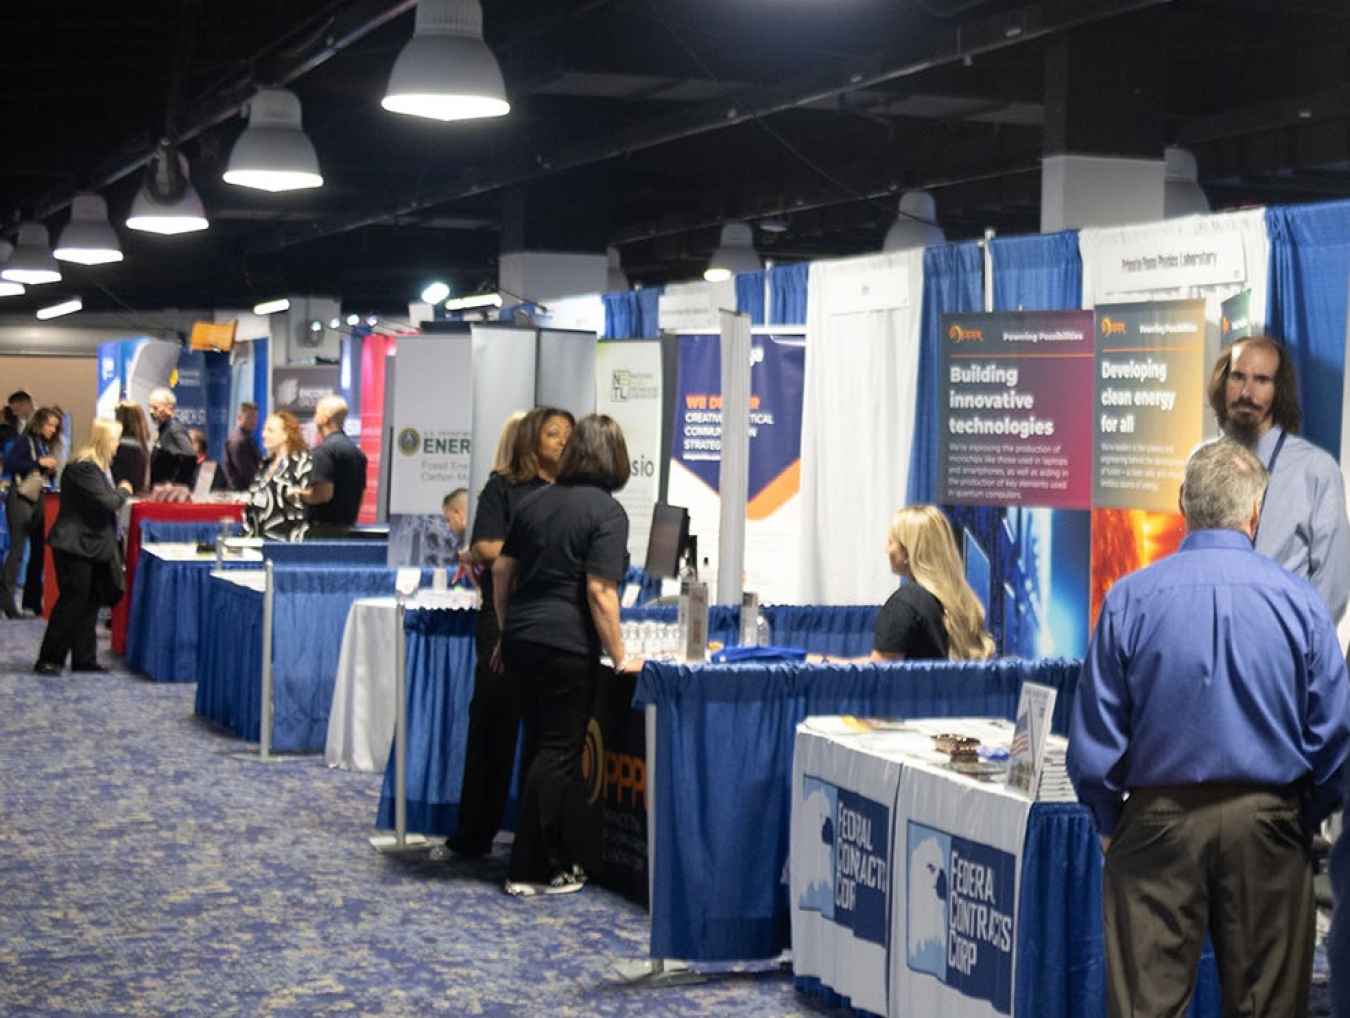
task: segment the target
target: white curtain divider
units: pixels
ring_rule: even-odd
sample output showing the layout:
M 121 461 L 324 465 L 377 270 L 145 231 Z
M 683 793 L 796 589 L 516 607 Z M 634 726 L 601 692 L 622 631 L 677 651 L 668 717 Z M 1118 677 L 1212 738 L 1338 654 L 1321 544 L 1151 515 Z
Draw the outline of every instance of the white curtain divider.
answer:
M 923 252 L 919 250 L 813 264 L 810 269 L 807 303 L 807 333 L 802 431 L 802 484 L 801 601 L 806 604 L 880 604 L 896 586 L 885 552 L 886 535 L 893 512 L 904 504 L 912 443 L 918 367 Z

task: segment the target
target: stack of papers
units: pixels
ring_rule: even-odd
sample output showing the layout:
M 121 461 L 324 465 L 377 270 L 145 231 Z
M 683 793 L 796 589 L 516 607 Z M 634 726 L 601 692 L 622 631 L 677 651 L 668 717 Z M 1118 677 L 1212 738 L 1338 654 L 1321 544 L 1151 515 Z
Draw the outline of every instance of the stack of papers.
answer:
M 1047 740 L 1036 800 L 1047 802 L 1076 802 L 1077 798 L 1067 775 L 1065 762 L 1068 743 L 1066 737 L 1050 734 Z

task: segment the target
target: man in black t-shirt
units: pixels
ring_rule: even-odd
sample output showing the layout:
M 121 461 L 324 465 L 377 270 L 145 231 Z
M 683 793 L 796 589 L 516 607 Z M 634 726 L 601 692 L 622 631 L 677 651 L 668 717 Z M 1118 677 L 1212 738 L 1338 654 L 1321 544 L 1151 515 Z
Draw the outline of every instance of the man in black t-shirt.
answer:
M 314 422 L 323 440 L 312 451 L 313 466 L 310 487 L 297 495 L 307 505 L 308 537 L 344 537 L 356 522 L 366 485 L 367 457 L 343 431 L 348 410 L 346 401 L 336 394 L 321 397 L 315 409 Z

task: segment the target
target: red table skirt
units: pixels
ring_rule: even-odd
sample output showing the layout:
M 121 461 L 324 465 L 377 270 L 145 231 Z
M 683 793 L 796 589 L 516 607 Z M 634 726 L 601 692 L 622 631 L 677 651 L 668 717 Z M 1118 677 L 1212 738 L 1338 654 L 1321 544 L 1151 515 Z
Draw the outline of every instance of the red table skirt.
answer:
M 136 502 L 132 505 L 126 552 L 126 590 L 122 599 L 112 612 L 112 651 L 119 654 L 125 651 L 127 627 L 135 573 L 140 547 L 141 522 L 146 519 L 182 522 L 211 522 L 229 518 L 238 521 L 242 516 L 243 504 L 211 502 L 199 503 Z M 44 566 L 44 613 L 49 615 L 58 595 L 51 550 L 47 545 Z M 59 493 L 47 494 L 45 523 L 48 533 L 55 521 L 59 507 Z

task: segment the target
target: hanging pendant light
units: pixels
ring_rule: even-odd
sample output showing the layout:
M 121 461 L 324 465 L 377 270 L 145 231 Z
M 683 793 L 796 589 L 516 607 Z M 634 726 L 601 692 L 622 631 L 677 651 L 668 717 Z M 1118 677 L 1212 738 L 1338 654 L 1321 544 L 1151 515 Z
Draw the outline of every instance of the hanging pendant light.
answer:
M 737 222 L 725 224 L 722 228 L 720 242 L 703 274 L 705 280 L 712 282 L 722 281 L 741 274 L 760 271 L 764 265 L 754 248 L 752 230 L 748 224 Z
M 0 297 L 23 295 L 25 288 L 23 284 L 6 280 L 0 274 Z M 6 240 L 0 240 L 0 271 L 6 264 L 14 249 L 14 245 Z
M 209 225 L 200 196 L 190 183 L 187 159 L 170 145 L 164 144 L 151 158 L 147 166 L 144 184 L 137 194 L 126 222 L 127 228 L 164 235 L 174 235 L 208 229 Z
M 47 228 L 40 224 L 29 223 L 21 225 L 14 248 L 6 264 L 0 271 L 0 278 L 11 282 L 29 285 L 40 285 L 60 281 L 62 272 L 50 251 Z
M 944 244 L 946 240 L 944 231 L 937 223 L 935 199 L 928 191 L 909 191 L 902 195 L 899 202 L 899 214 L 885 236 L 882 250 L 888 252 L 900 251 Z
M 70 221 L 62 231 L 53 254 L 56 259 L 85 265 L 104 264 L 123 261 L 123 255 L 117 235 L 109 221 L 106 202 L 98 194 L 78 194 L 73 201 Z
M 227 183 L 276 193 L 322 186 L 323 182 L 314 146 L 301 127 L 301 104 L 293 92 L 280 89 L 269 89 L 258 92 L 248 106 L 248 125 L 235 143 L 223 178 Z
M 510 112 L 500 68 L 482 36 L 482 12 L 478 0 L 419 0 L 416 8 L 414 34 L 394 63 L 382 107 L 389 111 L 445 121 L 502 116 Z

